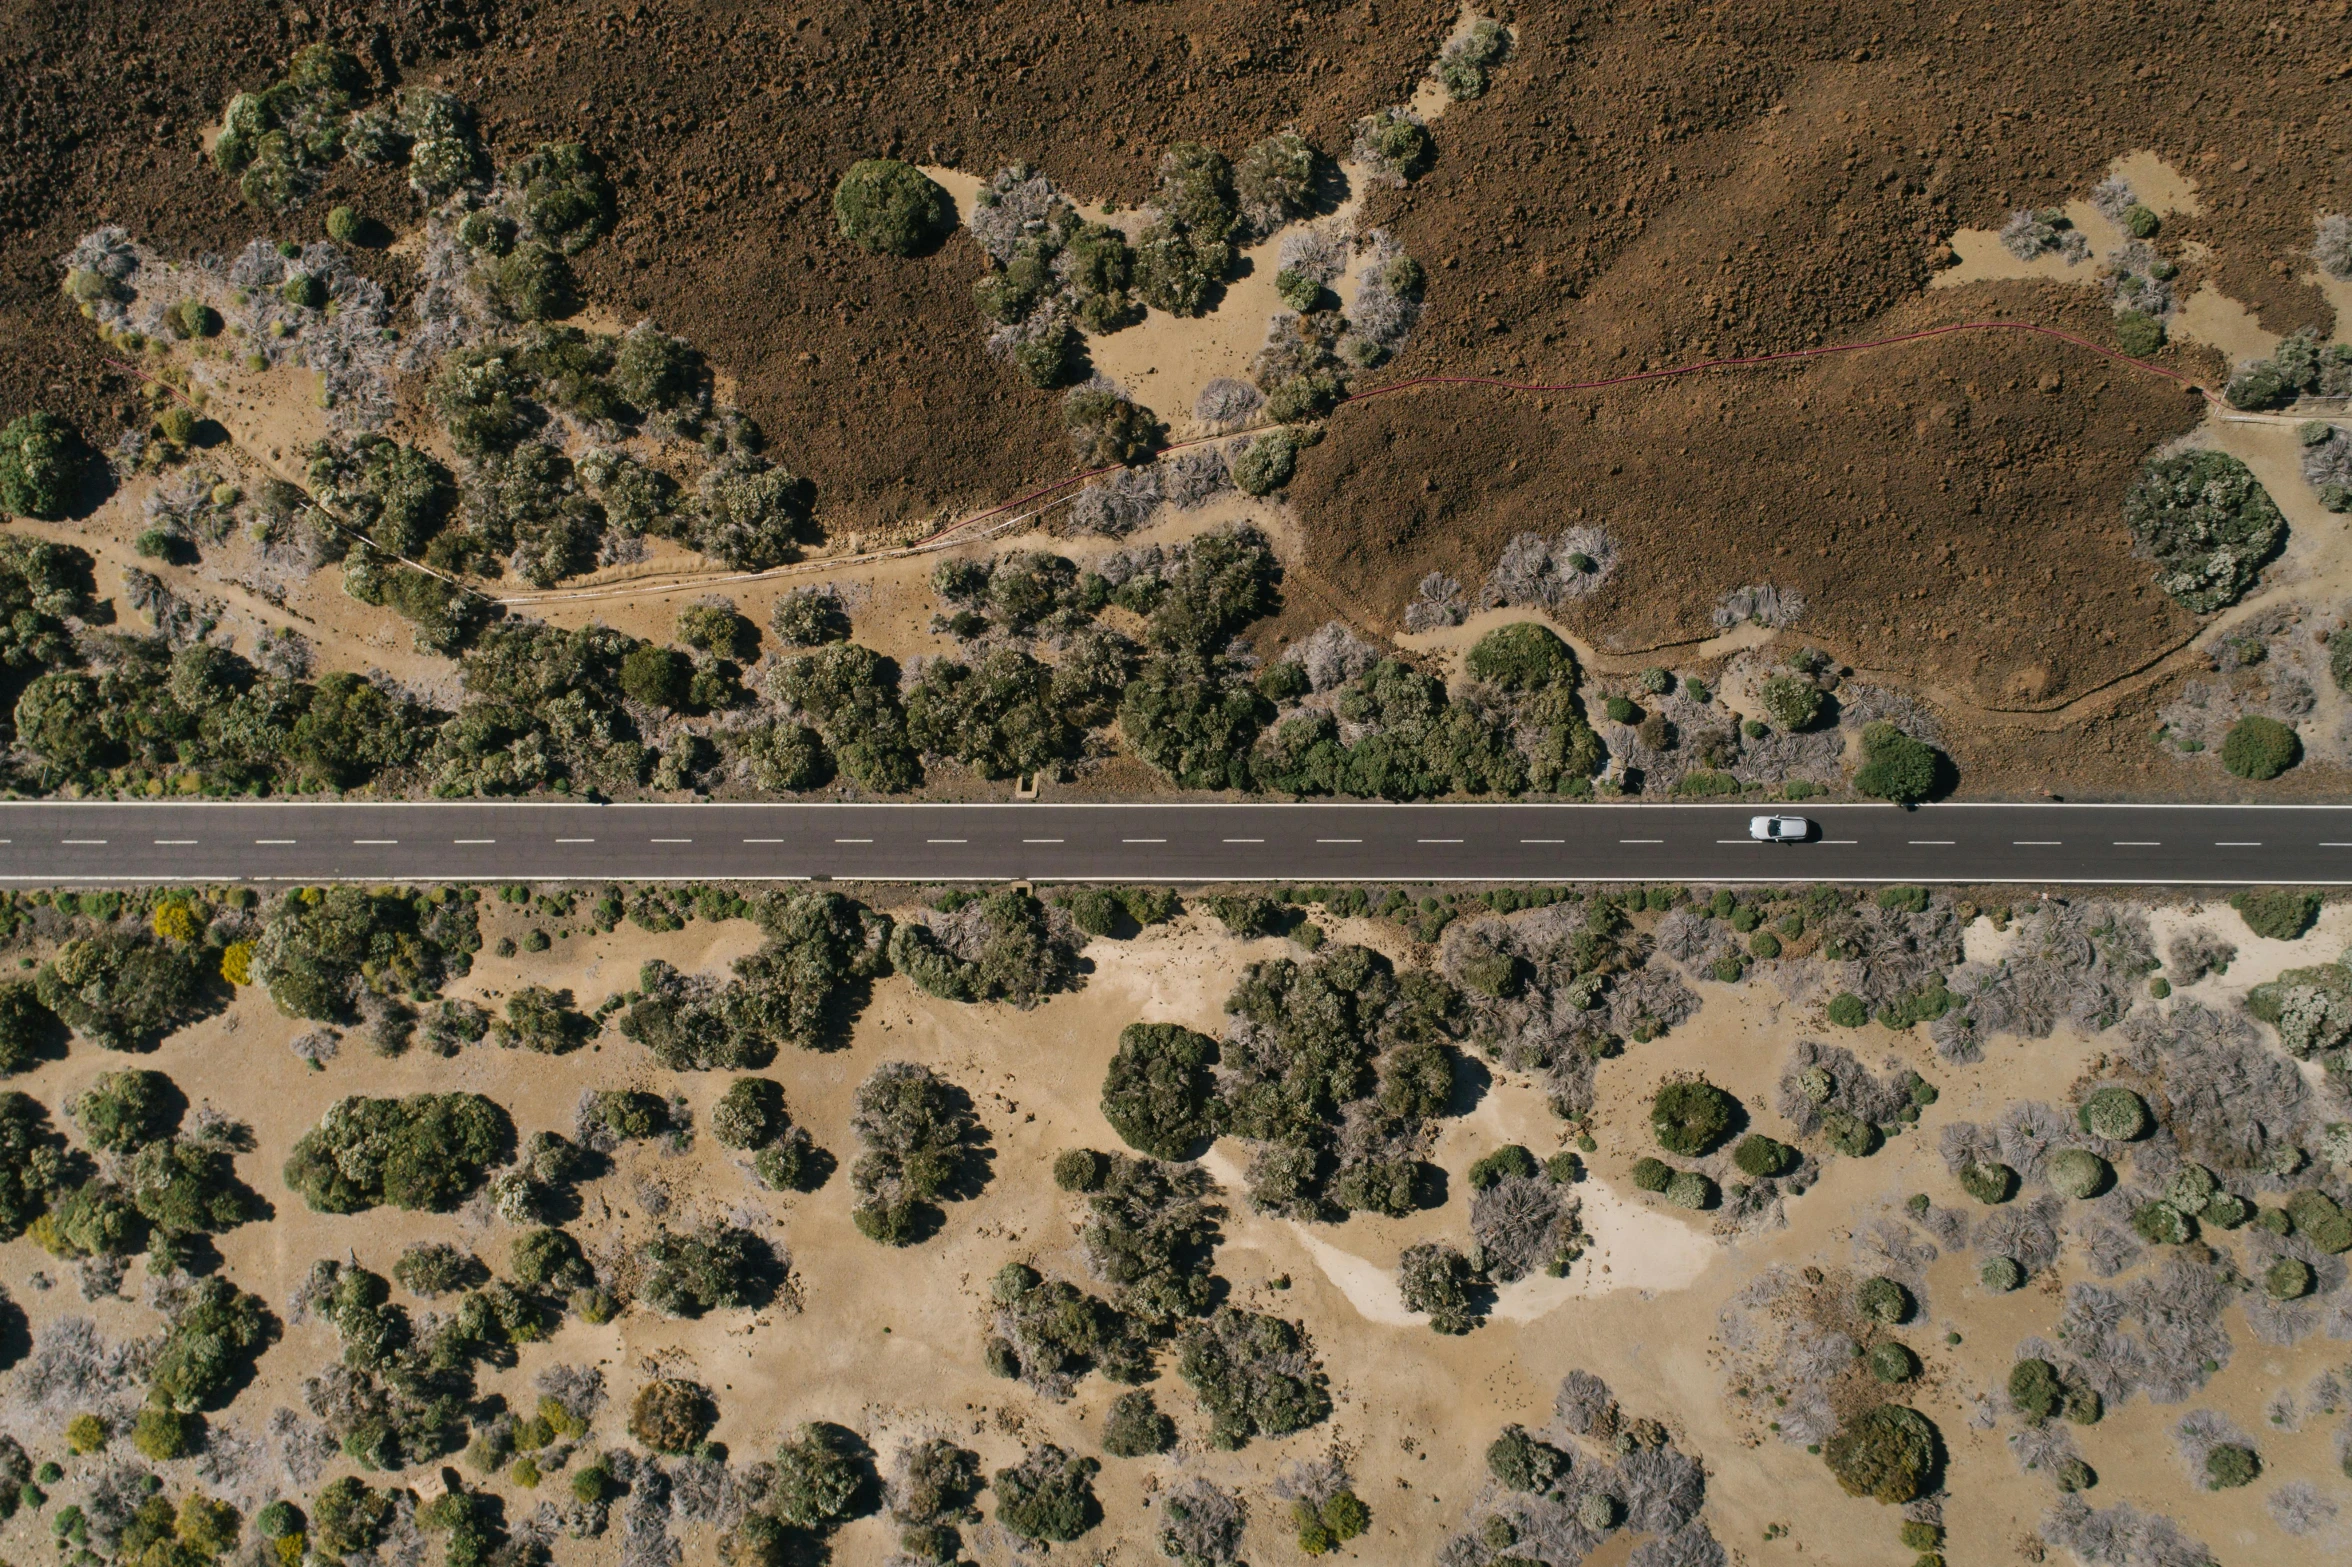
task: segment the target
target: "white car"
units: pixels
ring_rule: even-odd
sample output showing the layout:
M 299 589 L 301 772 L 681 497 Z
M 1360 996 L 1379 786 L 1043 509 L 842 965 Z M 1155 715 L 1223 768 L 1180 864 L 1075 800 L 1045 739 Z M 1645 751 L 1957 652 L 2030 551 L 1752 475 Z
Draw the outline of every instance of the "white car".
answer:
M 1772 843 L 1804 842 L 1809 837 L 1813 825 L 1808 818 L 1797 815 L 1760 815 L 1750 818 L 1749 837 L 1754 841 Z

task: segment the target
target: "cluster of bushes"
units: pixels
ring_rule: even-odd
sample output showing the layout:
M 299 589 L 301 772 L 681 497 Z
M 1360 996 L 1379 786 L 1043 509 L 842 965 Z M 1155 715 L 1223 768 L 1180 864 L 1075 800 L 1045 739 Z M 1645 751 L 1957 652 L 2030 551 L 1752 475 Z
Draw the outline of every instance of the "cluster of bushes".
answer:
M 714 1221 L 683 1235 L 660 1229 L 639 1253 L 645 1271 L 637 1287 L 638 1298 L 651 1308 L 671 1317 L 697 1317 L 714 1309 L 760 1308 L 775 1297 L 781 1266 L 767 1242 L 739 1226 Z
M 1412 799 L 1448 794 L 1551 792 L 1583 784 L 1606 758 L 1601 742 L 1583 716 L 1576 696 L 1580 674 L 1571 650 L 1546 628 L 1527 622 L 1496 630 L 1472 648 L 1467 669 L 1481 687 L 1468 702 L 1450 702 L 1443 682 L 1394 659 L 1383 660 L 1342 689 L 1330 710 L 1314 709 L 1283 722 L 1253 758 L 1253 778 L 1258 787 L 1302 795 L 1345 794 L 1371 798 Z M 1266 681 L 1281 695 L 1306 695 L 1306 676 L 1296 663 L 1275 664 Z M 1360 734 L 1352 745 L 1341 742 L 1341 722 Z
M 1321 1422 L 1332 1409 L 1326 1380 L 1305 1330 L 1295 1323 L 1222 1305 L 1209 1317 L 1189 1324 L 1178 1338 L 1178 1374 L 1193 1388 L 1211 1422 L 1211 1444 L 1222 1449 L 1239 1449 L 1253 1436 L 1280 1437 Z
M 286 1015 L 325 1022 L 349 1022 L 370 999 L 379 1004 L 431 1000 L 448 979 L 465 976 L 480 945 L 476 888 L 447 887 L 412 893 L 343 885 L 289 891 L 270 911 L 251 951 L 249 973 Z
M 1181 911 L 1181 899 L 1172 889 L 1152 887 L 1085 885 L 1052 895 L 1051 905 L 1066 912 L 1075 928 L 1091 938 L 1122 938 L 1150 926 L 1167 923 Z
M 1223 1211 L 1212 1199 L 1215 1188 L 1206 1173 L 1194 1167 L 1075 1148 L 1058 1157 L 1054 1169 L 1057 1185 L 1087 1197 L 1087 1217 L 1079 1233 L 1090 1272 L 1112 1290 L 1113 1305 L 1154 1333 L 1164 1331 L 1175 1321 L 1207 1311 L 1214 1295 L 1209 1272 Z
M 1049 1396 L 1064 1397 L 1088 1370 L 1099 1370 L 1112 1381 L 1131 1383 L 1147 1380 L 1154 1374 L 1149 1337 L 1123 1312 L 1064 1280 L 1047 1280 L 1027 1265 L 1015 1261 L 1002 1268 L 990 1286 L 996 1307 L 994 1331 L 984 1347 L 986 1363 L 999 1376 L 1016 1377 Z
M 973 1111 L 969 1095 L 927 1068 L 908 1062 L 886 1062 L 858 1088 L 851 1125 L 868 1149 L 852 1167 L 851 1178 L 857 1201 L 852 1217 L 860 1232 L 886 1245 L 912 1245 L 934 1232 L 942 1218 L 936 1202 L 968 1195 L 985 1178 L 985 1133 Z
M 263 674 L 231 651 L 201 642 L 173 652 L 164 639 L 118 634 L 83 643 L 94 659 L 85 665 L 71 644 L 56 642 L 45 647 L 47 671 L 28 683 L 16 700 L 13 714 L 17 741 L 33 762 L 36 779 L 47 790 L 74 784 L 91 793 L 132 792 L 168 781 L 175 789 L 253 793 L 358 788 L 409 766 L 423 749 L 429 715 L 410 700 L 347 671 L 328 674 L 316 682 Z M 18 627 L 18 636 L 38 635 L 38 621 Z
M 1430 1242 L 1408 1247 L 1400 1256 L 1398 1274 L 1400 1298 L 1406 1310 L 1427 1316 L 1433 1331 L 1446 1335 L 1468 1334 L 1481 1315 L 1487 1290 L 1478 1269 L 1460 1249 L 1446 1242 Z
M 2281 340 L 2268 359 L 2250 360 L 2238 366 L 2225 389 L 2224 396 L 2233 407 L 2252 410 L 2283 407 L 2302 395 L 2341 397 L 2352 395 L 2352 345 L 2324 342 L 2316 330 L 2305 328 Z
M 257 92 L 238 93 L 223 112 L 222 131 L 212 150 L 214 165 L 224 174 L 238 178 L 241 193 L 253 204 L 274 214 L 296 204 L 315 186 L 320 171 L 350 153 L 363 162 L 396 162 L 385 135 L 409 116 L 372 115 L 366 127 L 353 126 L 354 111 L 372 94 L 367 73 L 354 56 L 321 43 L 299 50 L 289 61 L 285 75 Z M 472 151 L 467 165 L 479 158 L 478 143 L 470 143 L 470 124 L 465 128 Z
M 821 1186 L 835 1165 L 831 1155 L 816 1145 L 806 1128 L 792 1125 L 781 1086 L 769 1078 L 747 1077 L 732 1083 L 712 1113 L 712 1133 L 722 1146 L 754 1154 L 754 1172 L 763 1185 L 774 1191 L 812 1191 Z
M 1111 333 L 1142 319 L 1143 311 L 1135 291 L 1138 275 L 1137 257 L 1118 228 L 1102 223 L 1086 223 L 1041 175 L 1018 163 L 998 174 L 980 194 L 973 226 L 991 265 L 975 285 L 976 302 L 992 326 L 989 345 L 1032 385 L 1045 389 L 1077 380 L 1084 367 L 1084 351 L 1077 327 L 1095 334 Z
M 497 1103 L 474 1093 L 419 1094 L 400 1099 L 348 1096 L 330 1107 L 318 1125 L 297 1141 L 283 1169 L 284 1180 L 317 1212 L 354 1213 L 382 1204 L 418 1211 L 447 1211 L 479 1186 L 488 1170 L 509 1158 L 515 1142 L 512 1121 Z
M 38 1004 L 77 1035 L 109 1050 L 150 1051 L 167 1035 L 215 1009 L 221 1000 L 220 950 L 193 943 L 175 942 L 143 933 L 102 931 L 67 939 L 37 973 L 33 989 Z
M 1021 1540 L 1058 1543 L 1076 1540 L 1101 1522 L 1102 1513 L 1091 1483 L 1100 1466 L 1093 1458 L 1076 1457 L 1049 1443 L 1029 1451 L 1018 1464 L 996 1471 L 993 1477 L 997 1522 Z
M 45 1213 L 31 1222 L 32 1237 L 58 1257 L 129 1256 L 144 1241 L 158 1273 L 199 1262 L 193 1238 L 217 1234 L 268 1214 L 268 1205 L 236 1176 L 234 1156 L 251 1148 L 251 1133 L 239 1125 L 207 1117 L 183 1134 L 181 1123 L 187 1101 L 168 1077 L 148 1069 L 105 1074 L 68 1106 L 92 1149 L 114 1156 L 111 1178 L 67 1165 L 60 1170 Z
M 2260 483 L 2242 461 L 2218 451 L 2197 450 L 2151 460 L 2125 497 L 2124 515 L 2136 544 L 2158 563 L 2158 586 L 2190 612 L 2206 615 L 2235 603 L 2257 582 L 2262 567 L 2278 552 L 2286 536 L 2286 522 Z
M 869 981 L 880 971 L 893 927 L 889 918 L 831 891 L 807 889 L 761 899 L 751 911 L 768 936 L 759 950 L 735 962 L 732 981 L 721 987 L 697 982 L 658 959 L 641 969 L 639 994 L 619 1018 L 622 1035 L 644 1045 L 669 1070 L 755 1069 L 767 1065 L 783 1045 L 804 1049 L 828 1049 L 844 1036 Z
M 1034 1007 L 1056 991 L 1074 988 L 1077 977 L 1077 947 L 1044 904 L 1020 887 L 1005 887 L 983 896 L 955 891 L 941 898 L 928 918 L 900 922 L 889 934 L 891 966 L 921 990 L 948 1000 L 973 1003 L 1003 1001 L 1022 1008 Z

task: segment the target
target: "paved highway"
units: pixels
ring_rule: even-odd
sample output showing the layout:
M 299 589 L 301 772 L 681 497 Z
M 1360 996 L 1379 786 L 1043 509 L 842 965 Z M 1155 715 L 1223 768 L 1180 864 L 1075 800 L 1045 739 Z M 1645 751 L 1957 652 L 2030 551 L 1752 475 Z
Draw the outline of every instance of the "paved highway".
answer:
M 935 804 L 139 803 L 0 802 L 0 884 L 100 884 L 154 881 L 707 880 L 717 879 L 1251 881 L 2017 882 L 2125 885 L 2352 884 L 2352 808 L 1953 804 L 1910 810 L 1839 804 L 1807 811 L 1818 830 L 1806 844 L 1758 845 L 1745 838 L 1752 806 L 1468 804 Z

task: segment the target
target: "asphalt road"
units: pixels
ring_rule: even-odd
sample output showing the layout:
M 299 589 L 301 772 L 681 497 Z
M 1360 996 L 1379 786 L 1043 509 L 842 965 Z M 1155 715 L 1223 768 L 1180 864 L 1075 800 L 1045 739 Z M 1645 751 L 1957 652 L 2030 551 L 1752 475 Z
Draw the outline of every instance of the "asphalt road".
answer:
M 0 884 L 111 884 L 151 881 L 715 880 L 719 879 L 1249 881 L 2011 882 L 2131 885 L 2352 884 L 2352 807 L 2280 807 L 1955 804 L 1908 810 L 1836 804 L 1807 810 L 1817 829 L 1805 844 L 1762 845 L 1745 838 L 1752 807 L 1705 805 L 1503 805 L 1216 804 L 590 805 L 502 803 L 100 803 L 0 802 Z

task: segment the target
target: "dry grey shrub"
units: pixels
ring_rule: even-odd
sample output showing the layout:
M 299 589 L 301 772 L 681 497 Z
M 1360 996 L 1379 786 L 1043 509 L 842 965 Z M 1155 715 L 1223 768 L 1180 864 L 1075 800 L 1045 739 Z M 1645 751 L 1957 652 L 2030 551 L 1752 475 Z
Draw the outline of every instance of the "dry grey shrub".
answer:
M 2248 1328 L 2260 1342 L 2282 1347 L 2292 1346 L 2326 1328 L 2332 1316 L 2344 1304 L 2343 1289 L 2351 1273 L 2343 1258 L 2319 1251 L 2301 1234 L 2279 1238 L 2257 1228 L 2245 1231 L 2249 1248 L 2244 1272 L 2259 1284 L 2273 1263 L 2285 1258 L 2300 1261 L 2312 1269 L 2316 1281 L 2311 1293 L 2296 1300 L 2277 1300 L 2258 1287 L 2243 1298 Z
M 18 1372 L 10 1404 L 51 1424 L 85 1412 L 126 1414 L 146 1379 L 160 1341 L 134 1339 L 110 1343 L 100 1335 L 92 1319 L 66 1316 L 51 1323 L 36 1334 L 34 1351 Z M 16 1418 L 9 1424 L 21 1434 L 27 1427 Z
M 606 1399 L 602 1372 L 593 1366 L 560 1364 L 550 1365 L 534 1378 L 534 1386 L 541 1395 L 554 1399 L 582 1423 L 591 1421 Z
M 1443 573 L 1433 571 L 1424 576 L 1417 585 L 1414 596 L 1406 607 L 1402 618 L 1408 632 L 1423 632 L 1461 624 L 1468 612 L 1460 580 Z
M 1070 533 L 1122 537 L 1146 522 L 1164 499 L 1163 476 L 1158 465 L 1150 464 L 1123 469 L 1082 489 L 1070 504 L 1065 525 Z
M 2217 764 L 2229 729 L 2245 714 L 2260 714 L 2294 725 L 2314 713 L 2317 689 L 2332 682 L 2329 646 L 2318 639 L 2332 617 L 2311 613 L 2298 604 L 2282 604 L 2259 612 L 2212 635 L 2202 646 L 2212 671 L 2184 680 L 2175 699 L 2159 710 L 2166 743 L 2176 752 L 2198 754 Z M 2315 728 L 2305 737 L 2312 758 L 2341 760 L 2346 752 L 2344 732 Z
M 2171 981 L 2176 987 L 2195 984 L 2207 976 L 2224 972 L 2237 955 L 2237 947 L 2201 926 L 2177 933 L 2167 947 L 2167 959 L 2172 970 Z
M 1470 1231 L 1483 1252 L 1485 1273 L 1496 1282 L 1511 1283 L 1552 1264 L 1574 1237 L 1580 1204 L 1548 1176 L 1509 1175 L 1471 1196 Z
M 1442 939 L 1438 966 L 1458 984 L 1468 964 L 1498 953 L 1516 958 L 1521 982 L 1510 996 L 1496 997 L 1465 986 L 1472 1040 L 1508 1068 L 1542 1076 L 1556 1114 L 1573 1120 L 1591 1109 L 1596 1058 L 1609 1039 L 1626 1040 L 1640 1027 L 1663 1032 L 1687 1020 L 1699 1007 L 1698 997 L 1668 968 L 1647 963 L 1645 943 L 1628 933 L 1605 945 L 1601 968 L 1580 974 L 1575 966 L 1580 934 L 1588 930 L 1592 911 L 1586 906 L 1558 905 L 1512 917 L 1456 922 Z
M 1812 1040 L 1799 1040 L 1779 1080 L 1776 1106 L 1800 1133 L 1810 1135 L 1821 1130 L 1827 1111 L 1838 1108 L 1864 1121 L 1879 1125 L 1894 1121 L 1912 1101 L 1905 1077 L 1896 1073 L 1885 1078 L 1874 1077 L 1848 1049 Z M 1814 1073 L 1825 1074 L 1829 1092 L 1816 1098 L 1821 1081 Z
M 1672 908 L 1662 917 L 1653 934 L 1658 952 L 1689 969 L 1704 969 L 1735 950 L 1737 942 L 1728 922 L 1711 918 L 1695 903 Z
M 1727 630 L 1744 623 L 1754 623 L 1774 629 L 1784 629 L 1803 615 L 1806 604 L 1802 594 L 1793 588 L 1782 588 L 1767 583 L 1734 588 L 1724 594 L 1713 611 L 1713 623 L 1718 629 Z
M 1237 427 L 1247 422 L 1264 404 L 1263 394 L 1250 382 L 1228 377 L 1218 377 L 1208 382 L 1197 396 L 1193 411 L 1194 418 L 1201 424 L 1218 429 Z
M 2131 1046 L 2120 1058 L 2125 1073 L 2145 1083 L 2144 1095 L 2164 1109 L 2163 1128 L 2178 1155 L 2274 1191 L 2280 1184 L 2270 1165 L 2283 1151 L 2307 1145 L 2316 1108 L 2309 1084 L 2284 1055 L 2267 1047 L 2254 1025 L 2242 1015 L 2218 1013 L 2194 1001 L 2176 1004 L 2161 1014 L 2142 1010 L 2126 1020 L 2123 1031 Z
M 306 1490 L 316 1482 L 326 1466 L 341 1450 L 323 1425 L 306 1419 L 294 1410 L 281 1406 L 273 1410 L 266 1428 L 277 1446 L 278 1459 L 290 1484 L 298 1490 Z
M 1614 1405 L 1613 1395 L 1604 1380 L 1589 1372 L 1577 1368 L 1566 1375 L 1555 1398 L 1554 1417 L 1566 1430 L 1578 1435 L 1592 1435 Z
M 2089 255 L 2088 239 L 2063 221 L 2054 208 L 2044 212 L 2020 209 L 2013 212 L 1999 233 L 2000 243 L 2020 261 L 2032 261 L 2046 254 L 2059 254 L 2069 265 L 2077 264 Z
M 2080 1460 L 2081 1454 L 2067 1426 L 2059 1421 L 2046 1421 L 2037 1425 L 2028 1425 L 2008 1437 L 2008 1444 L 2023 1472 L 2053 1477 L 2068 1463 Z
M 1914 1222 L 1945 1250 L 1958 1251 L 1968 1248 L 1971 1228 L 1969 1214 L 1959 1209 L 1939 1206 L 1931 1203 L 1924 1212 L 1914 1216 Z
M 1342 1458 L 1335 1451 L 1319 1457 L 1300 1460 L 1285 1466 L 1277 1474 L 1271 1488 L 1275 1495 L 1283 1500 L 1302 1501 L 1319 1510 L 1330 1499 L 1351 1487 L 1351 1475 Z
M 256 637 L 253 646 L 252 661 L 266 673 L 281 679 L 298 680 L 306 678 L 312 670 L 314 658 L 310 641 L 292 628 L 265 627 Z
M 1188 510 L 1197 508 L 1234 488 L 1230 467 L 1221 450 L 1211 444 L 1187 448 L 1158 465 L 1163 496 L 1169 504 Z
M 1617 550 L 1607 534 L 1597 527 L 1577 525 L 1564 530 L 1555 540 L 1535 532 L 1521 532 L 1507 543 L 1480 594 L 1480 603 L 1486 607 L 1513 606 L 1555 608 L 1593 593 L 1613 572 L 1617 564 Z
M 2352 485 L 2352 431 L 2341 425 L 2332 425 L 2328 436 L 2317 443 L 2304 447 L 2301 462 L 2303 477 L 2316 488 L 2331 485 Z
M 1882 907 L 1874 900 L 1859 901 L 1819 921 L 1825 950 L 1833 943 L 1840 954 L 1833 971 L 1839 988 L 1855 994 L 1874 1010 L 1920 992 L 1962 962 L 1963 928 L 1949 898 L 1936 892 L 1921 913 Z
M 1756 1385 L 1767 1385 L 1788 1402 L 1773 1410 L 1781 1441 L 1798 1444 L 1821 1442 L 1837 1429 L 1838 1419 L 1831 1402 L 1831 1388 L 1852 1369 L 1858 1347 L 1854 1339 L 1786 1307 L 1804 1288 L 1793 1269 L 1774 1264 L 1743 1289 L 1718 1314 L 1718 1334 L 1725 1349 L 1737 1357 L 1747 1379 Z
M 335 1059 L 339 1052 L 340 1035 L 332 1029 L 314 1029 L 297 1036 L 290 1043 L 289 1048 L 296 1057 L 313 1066 L 320 1066 L 327 1061 Z
M 1299 663 L 1314 694 L 1321 695 L 1353 681 L 1369 670 L 1380 659 L 1380 650 L 1362 638 L 1343 622 L 1332 620 L 1292 645 L 1284 654 L 1284 661 Z
M 2315 241 L 2312 253 L 2314 260 L 2327 275 L 2341 281 L 2352 281 L 2352 216 L 2341 214 L 2326 214 L 2317 218 L 2315 225 Z
M 1024 164 L 1015 164 L 997 172 L 984 189 L 985 200 L 975 200 L 962 215 L 968 229 L 996 264 L 1007 265 L 1013 260 L 1021 239 L 1042 230 L 1058 216 L 1056 209 L 1069 207 L 1046 176 Z
M 1240 1496 L 1198 1476 L 1164 1495 L 1161 1505 L 1160 1547 L 1163 1553 L 1186 1567 L 1218 1567 L 1238 1561 L 1247 1512 Z
M 2205 1365 L 2226 1366 L 2235 1349 L 2221 1318 L 2238 1293 L 2212 1265 L 2175 1257 L 2156 1274 L 2139 1278 L 2117 1291 L 2082 1281 L 2069 1287 L 2059 1330 L 2065 1353 L 2046 1357 L 2071 1366 L 2112 1406 L 2139 1390 L 2158 1404 L 2182 1402 L 2201 1388 L 2212 1374 Z
M 1994 963 L 1964 963 L 1946 981 L 1955 1003 L 1930 1028 L 1931 1037 L 1944 1058 L 1963 1063 L 1980 1060 L 1984 1041 L 2000 1033 L 2024 1039 L 2046 1038 L 2061 1020 L 2089 1032 L 2111 1027 L 2131 1008 L 2146 975 L 2158 966 L 2145 916 L 2137 911 L 2098 902 L 2076 905 L 2054 900 L 2021 916 L 2009 955 Z
M 2160 319 L 2170 317 L 2176 306 L 2172 281 L 2155 275 L 2155 268 L 2160 258 L 2155 248 L 2134 238 L 2107 255 L 2105 283 L 2111 308 L 2117 315 L 2134 310 Z
M 2212 1567 L 2216 1558 L 2203 1544 L 2188 1537 L 2167 1517 L 2142 1511 L 2127 1502 L 2105 1510 L 2095 1510 L 2078 1495 L 2063 1496 L 2040 1524 L 2044 1540 L 2071 1552 L 2087 1567 Z
M 1986 1215 L 1976 1228 L 1976 1247 L 1987 1254 L 2012 1258 L 2030 1276 L 2054 1265 L 2062 1248 L 2058 1224 L 2065 1206 L 2061 1200 L 2046 1193 L 2029 1200 L 2009 1203 Z
M 1703 1521 L 1695 1520 L 1675 1532 L 1646 1542 L 1634 1550 L 1628 1559 L 1628 1567 L 1726 1567 L 1728 1555 Z
M 1345 271 L 1351 247 L 1346 235 L 1327 225 L 1297 227 L 1285 234 L 1279 247 L 1277 264 L 1280 271 L 1293 272 L 1327 285 Z
M 1374 230 L 1365 236 L 1363 246 L 1366 256 L 1356 293 L 1346 315 L 1348 330 L 1336 344 L 1340 356 L 1352 363 L 1369 367 L 1393 354 L 1409 334 L 1423 308 L 1420 299 L 1392 287 L 1391 276 L 1396 263 L 1407 259 L 1404 251 L 1386 231 Z
M 2093 188 L 2089 198 L 2091 205 L 2110 221 L 2120 225 L 2124 222 L 2129 210 L 2140 202 L 2130 183 L 2120 176 L 2109 176 Z
M 2200 1486 L 2205 1483 L 2207 1458 L 2217 1448 L 2230 1445 L 2252 1448 L 2255 1444 L 2235 1424 L 2215 1410 L 2199 1409 L 2185 1415 L 2173 1426 L 2176 1450 L 2194 1482 Z
M 2290 1536 L 2303 1537 L 2314 1533 L 2337 1516 L 2339 1508 L 2309 1481 L 2294 1480 L 2280 1486 L 2268 1497 L 2267 1506 L 2275 1525 Z
M 140 1507 L 157 1488 L 155 1475 L 144 1466 L 124 1459 L 107 1459 L 91 1480 L 81 1504 L 93 1546 L 111 1556 Z

